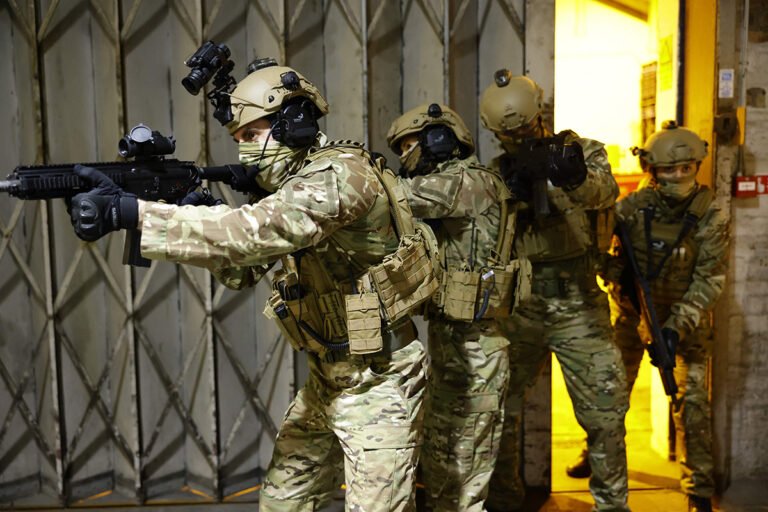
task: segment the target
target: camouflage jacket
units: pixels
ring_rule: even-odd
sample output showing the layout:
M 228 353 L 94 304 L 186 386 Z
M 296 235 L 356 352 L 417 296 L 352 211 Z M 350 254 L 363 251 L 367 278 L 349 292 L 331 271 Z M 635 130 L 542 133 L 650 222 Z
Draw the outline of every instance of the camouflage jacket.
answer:
M 607 228 L 606 233 L 594 233 L 595 225 L 601 225 L 586 215 L 590 211 L 604 211 L 612 209 L 619 194 L 619 188 L 611 172 L 610 164 L 603 144 L 594 140 L 579 137 L 576 133 L 568 131 L 565 138 L 566 143 L 578 143 L 582 148 L 587 169 L 587 176 L 584 182 L 573 190 L 566 191 L 549 183 L 547 192 L 551 214 L 545 219 L 534 219 L 532 206 L 521 202 L 515 241 L 515 251 L 518 256 L 525 256 L 535 263 L 561 260 L 583 255 L 591 248 L 607 249 L 607 244 L 602 244 L 598 239 L 609 240 L 612 227 L 608 222 L 602 222 Z M 501 155 L 493 160 L 491 166 L 494 171 L 500 172 Z
M 462 160 L 455 159 L 439 164 L 436 170 L 428 175 L 401 179 L 410 206 L 414 216 L 422 219 L 432 227 L 438 240 L 441 263 L 444 270 L 464 267 L 478 271 L 485 265 L 498 264 L 496 252 L 500 224 L 501 202 L 509 198 L 509 193 L 498 175 L 480 164 L 475 156 Z M 497 322 L 489 318 L 471 322 L 452 321 L 453 330 L 466 340 L 477 339 L 487 354 L 508 346 L 509 341 L 499 332 Z
M 158 203 L 146 203 L 143 208 L 141 250 L 145 257 L 179 262 L 208 268 L 224 285 L 236 289 L 254 285 L 278 259 L 305 248 L 314 247 L 319 258 L 333 278 L 343 281 L 361 273 L 399 247 L 390 212 L 390 206 L 383 186 L 373 170 L 366 153 L 361 149 L 346 146 L 338 148 L 316 148 L 311 152 L 306 165 L 287 178 L 274 193 L 256 203 L 234 208 L 224 205 L 210 207 L 180 206 Z
M 455 159 L 439 164 L 436 170 L 430 174 L 401 180 L 414 216 L 428 221 L 433 228 L 438 240 L 441 258 L 446 268 L 468 267 L 477 269 L 488 264 L 496 248 L 500 221 L 500 202 L 508 197 L 505 186 L 497 174 L 479 164 L 473 156 L 463 160 Z
M 680 232 L 684 217 L 695 195 L 678 205 L 670 206 L 653 187 L 649 187 L 631 193 L 616 205 L 616 222 L 623 222 L 627 227 L 641 271 L 646 272 L 648 268 L 650 247 L 651 267 L 658 267 L 669 245 L 670 255 L 658 272 L 658 276 L 651 280 L 651 293 L 663 326 L 675 329 L 682 337 L 691 333 L 714 306 L 724 287 L 728 250 L 728 217 L 718 200 L 711 202 L 703 215 L 690 232 L 676 247 L 672 247 Z M 644 211 L 653 212 L 650 241 L 646 235 Z

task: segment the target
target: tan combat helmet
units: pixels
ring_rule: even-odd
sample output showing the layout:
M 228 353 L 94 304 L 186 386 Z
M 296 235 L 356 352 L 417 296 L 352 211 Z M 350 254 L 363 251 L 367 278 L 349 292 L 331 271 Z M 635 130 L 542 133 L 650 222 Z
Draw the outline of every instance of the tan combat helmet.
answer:
M 458 141 L 463 147 L 462 153 L 468 156 L 474 153 L 475 147 L 473 139 L 463 120 L 457 113 L 445 105 L 433 103 L 420 105 L 404 113 L 392 122 L 387 135 L 387 142 L 392 151 L 398 155 L 401 155 L 400 141 L 405 137 L 412 134 L 417 134 L 427 126 L 431 125 L 440 124 L 447 126 L 452 130 Z
M 494 132 L 501 132 L 518 129 L 529 124 L 542 113 L 544 104 L 543 97 L 543 91 L 536 82 L 525 76 L 514 76 L 508 69 L 500 69 L 494 75 L 494 83 L 483 92 L 480 103 L 480 115 L 483 126 Z
M 654 167 L 670 167 L 683 164 L 702 161 L 707 156 L 707 142 L 703 140 L 694 132 L 686 128 L 677 125 L 675 121 L 670 120 L 663 123 L 661 130 L 654 133 L 647 139 L 643 148 L 632 147 L 633 154 L 639 157 L 643 168 Z
M 268 116 L 277 112 L 285 101 L 295 97 L 307 97 L 313 102 L 320 112 L 320 116 L 327 114 L 329 110 L 327 102 L 316 87 L 303 76 L 290 67 L 278 66 L 270 59 L 264 59 L 264 63 L 261 67 L 257 65 L 251 73 L 241 80 L 231 94 L 231 100 L 233 119 L 227 126 L 229 132 L 233 134 L 242 127 L 258 119 Z

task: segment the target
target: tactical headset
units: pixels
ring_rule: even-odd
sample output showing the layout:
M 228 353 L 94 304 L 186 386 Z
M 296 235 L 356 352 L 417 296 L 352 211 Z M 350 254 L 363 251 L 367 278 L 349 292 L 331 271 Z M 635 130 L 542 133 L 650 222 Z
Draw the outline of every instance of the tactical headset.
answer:
M 308 146 L 314 142 L 319 131 L 317 120 L 323 115 L 315 104 L 309 99 L 305 97 L 295 97 L 283 103 L 279 111 L 266 118 L 271 122 L 270 136 L 275 140 L 293 148 Z M 283 85 L 287 90 L 296 91 L 300 86 L 300 78 L 293 70 L 283 74 L 280 78 Z M 277 65 L 274 59 L 258 59 L 248 66 L 248 74 L 264 67 Z

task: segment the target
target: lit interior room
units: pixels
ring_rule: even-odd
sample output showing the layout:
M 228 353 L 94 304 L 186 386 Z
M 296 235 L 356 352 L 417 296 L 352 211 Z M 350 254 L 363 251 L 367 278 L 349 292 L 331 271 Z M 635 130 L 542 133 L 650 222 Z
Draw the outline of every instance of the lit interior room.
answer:
M 668 2 L 605 2 L 597 0 L 557 0 L 556 5 L 555 48 L 555 132 L 570 128 L 585 137 L 597 139 L 605 144 L 612 171 L 620 186 L 622 198 L 642 184 L 644 175 L 632 148 L 639 145 L 667 119 L 675 119 L 675 75 L 677 71 L 673 59 L 678 26 L 674 23 L 677 7 Z M 669 401 L 660 385 L 655 370 L 646 355 L 633 389 L 626 425 L 630 489 L 677 487 L 678 468 L 675 462 L 674 429 L 670 430 Z M 552 491 L 588 490 L 588 479 L 568 478 L 565 468 L 577 458 L 584 444 L 584 431 L 576 422 L 557 359 L 552 358 Z

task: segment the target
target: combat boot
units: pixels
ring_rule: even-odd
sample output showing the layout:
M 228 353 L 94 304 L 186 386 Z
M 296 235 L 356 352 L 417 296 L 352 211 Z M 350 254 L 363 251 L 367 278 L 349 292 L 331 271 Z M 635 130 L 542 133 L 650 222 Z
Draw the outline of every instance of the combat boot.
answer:
M 589 453 L 587 448 L 584 448 L 574 462 L 574 463 L 566 467 L 566 474 L 573 478 L 587 478 L 591 476 L 591 468 L 589 462 Z
M 688 495 L 688 512 L 712 512 L 712 507 L 710 498 L 693 495 Z

